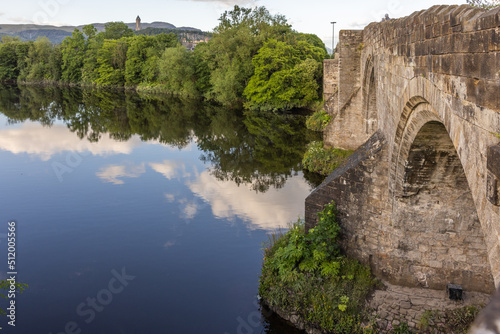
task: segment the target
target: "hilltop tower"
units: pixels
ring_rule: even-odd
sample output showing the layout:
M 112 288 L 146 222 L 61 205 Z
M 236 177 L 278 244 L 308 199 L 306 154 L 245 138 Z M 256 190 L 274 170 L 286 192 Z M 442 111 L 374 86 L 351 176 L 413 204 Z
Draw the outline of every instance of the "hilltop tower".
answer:
M 136 29 L 134 30 L 138 31 L 141 30 L 141 20 L 139 14 L 136 19 Z

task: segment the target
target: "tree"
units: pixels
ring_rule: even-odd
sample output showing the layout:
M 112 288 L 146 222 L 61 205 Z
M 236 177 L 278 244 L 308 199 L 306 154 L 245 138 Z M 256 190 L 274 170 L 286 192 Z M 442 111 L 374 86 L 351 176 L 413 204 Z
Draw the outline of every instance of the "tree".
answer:
M 0 45 L 0 80 L 16 80 L 19 73 L 17 66 L 16 43 L 20 42 L 8 42 L 2 42 Z
M 52 75 L 53 73 L 50 67 L 50 60 L 53 56 L 54 48 L 48 38 L 44 37 L 43 38 L 39 38 L 33 43 L 29 45 L 28 53 L 26 57 L 26 66 L 20 73 L 18 79 L 32 82 L 48 80 L 53 80 Z
M 480 8 L 489 9 L 491 9 L 500 6 L 500 0 L 467 0 L 467 3 L 472 6 Z
M 121 22 L 110 22 L 105 24 L 105 31 L 100 33 L 101 34 L 103 39 L 119 39 L 123 37 L 131 37 L 134 35 L 133 30 L 130 29 L 125 23 Z
M 75 29 L 71 35 L 63 40 L 61 51 L 62 57 L 62 70 L 61 79 L 66 82 L 79 83 L 82 78 L 82 69 L 86 55 L 88 44 L 84 35 L 79 29 Z
M 143 83 L 154 83 L 157 81 L 158 73 L 158 60 L 165 49 L 180 45 L 175 34 L 158 34 L 160 35 L 152 36 L 139 35 L 131 39 L 130 46 L 127 53 L 127 58 L 125 74 L 127 84 L 132 85 L 137 85 Z
M 195 79 L 195 69 L 193 61 L 194 58 L 192 53 L 183 46 L 180 45 L 175 48 L 167 48 L 162 55 L 158 63 L 159 75 L 159 79 L 165 86 L 168 91 L 181 95 L 194 97 L 198 96 L 198 92 L 196 88 Z
M 126 64 L 127 47 L 126 39 L 115 40 L 109 39 L 105 39 L 102 46 L 98 51 L 98 55 L 97 62 L 98 66 L 97 70 L 98 76 L 95 82 L 98 85 L 103 85 L 122 86 L 124 83 L 125 64 Z
M 294 108 L 307 107 L 320 98 L 319 94 L 321 85 L 322 61 L 326 54 L 324 50 L 304 41 L 300 41 L 292 45 L 272 39 L 265 43 L 253 60 L 255 73 L 251 78 L 244 92 L 248 100 L 245 106 L 250 109 L 271 110 L 288 110 Z
M 244 101 L 243 92 L 250 78 L 254 72 L 252 61 L 253 57 L 268 38 L 281 38 L 292 30 L 283 16 L 279 15 L 272 16 L 264 7 L 249 9 L 235 6 L 233 10 L 224 12 L 219 19 L 220 23 L 214 30 L 213 38 L 208 43 L 208 54 L 204 57 L 210 70 L 209 90 L 204 95 L 209 99 L 228 107 L 241 107 Z

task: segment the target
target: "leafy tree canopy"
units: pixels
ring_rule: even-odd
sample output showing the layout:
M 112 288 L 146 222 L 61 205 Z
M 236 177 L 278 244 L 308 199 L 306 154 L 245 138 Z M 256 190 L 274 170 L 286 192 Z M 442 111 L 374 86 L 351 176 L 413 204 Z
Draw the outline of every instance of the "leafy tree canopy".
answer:
M 299 41 L 294 45 L 272 39 L 265 43 L 253 60 L 255 73 L 251 78 L 244 92 L 248 100 L 245 106 L 252 109 L 271 110 L 287 110 L 293 108 L 308 107 L 315 101 L 319 99 L 319 92 L 321 77 L 321 63 L 326 54 L 324 50 L 304 41 Z
M 125 23 L 121 22 L 110 22 L 105 24 L 105 31 L 100 33 L 104 39 L 119 39 L 123 37 L 132 37 L 134 34 L 133 30 L 130 29 Z
M 500 0 L 467 0 L 467 3 L 472 6 L 487 9 L 491 9 L 500 6 Z

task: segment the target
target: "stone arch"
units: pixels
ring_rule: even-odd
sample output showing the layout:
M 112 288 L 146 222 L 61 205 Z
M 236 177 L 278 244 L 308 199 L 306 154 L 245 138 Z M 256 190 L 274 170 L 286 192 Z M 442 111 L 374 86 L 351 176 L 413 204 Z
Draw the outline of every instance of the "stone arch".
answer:
M 364 72 L 363 89 L 363 104 L 364 132 L 369 135 L 371 135 L 377 130 L 378 126 L 377 99 L 377 90 L 375 76 L 375 69 L 372 56 L 370 54 L 366 61 Z
M 442 290 L 448 283 L 460 284 L 467 290 L 490 293 L 494 291 L 494 283 L 483 232 L 465 172 L 455 146 L 450 138 L 449 131 L 440 116 L 427 100 L 421 96 L 414 96 L 406 103 L 397 126 L 392 147 L 391 168 L 389 179 L 389 188 L 392 200 L 392 213 L 391 222 L 399 239 L 398 246 L 401 265 L 408 268 L 402 276 L 402 285 L 419 285 Z

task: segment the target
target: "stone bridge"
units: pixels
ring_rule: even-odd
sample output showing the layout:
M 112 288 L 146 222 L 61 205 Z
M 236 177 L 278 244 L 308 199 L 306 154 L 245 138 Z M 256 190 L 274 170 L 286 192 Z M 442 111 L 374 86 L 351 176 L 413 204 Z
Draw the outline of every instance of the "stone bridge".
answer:
M 336 201 L 343 233 L 343 247 L 348 254 L 370 265 L 375 275 L 397 286 L 445 290 L 447 283 L 459 284 L 467 291 L 490 293 L 500 284 L 500 145 L 500 8 L 488 11 L 464 6 L 435 6 L 407 17 L 368 25 L 364 30 L 341 30 L 336 59 L 325 61 L 324 95 L 328 112 L 333 118 L 324 134 L 324 145 L 356 150 L 354 154 L 306 199 L 306 228 L 312 227 L 317 219 L 315 213 L 332 200 Z

